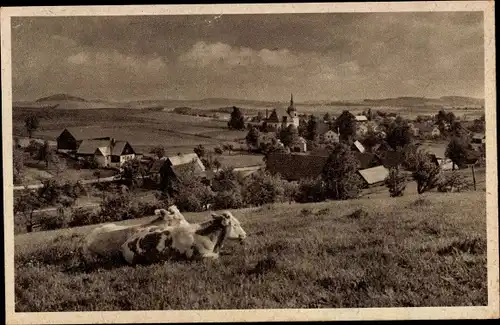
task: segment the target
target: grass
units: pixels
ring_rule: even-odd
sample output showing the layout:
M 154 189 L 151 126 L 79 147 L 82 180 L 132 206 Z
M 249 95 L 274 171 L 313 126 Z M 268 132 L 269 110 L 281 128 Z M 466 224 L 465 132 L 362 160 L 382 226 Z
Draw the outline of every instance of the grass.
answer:
M 198 309 L 271 308 L 323 308 L 487 305 L 486 256 L 486 217 L 484 192 L 451 193 L 431 193 L 422 196 L 412 195 L 399 198 L 325 202 L 314 204 L 278 204 L 233 211 L 249 235 L 247 245 L 227 244 L 219 261 L 177 262 L 136 267 L 123 266 L 84 268 L 78 256 L 78 242 L 95 226 L 19 235 L 15 237 L 15 307 L 17 312 Z M 207 219 L 208 213 L 185 213 L 190 223 Z M 137 223 L 145 220 L 131 220 L 126 223 Z

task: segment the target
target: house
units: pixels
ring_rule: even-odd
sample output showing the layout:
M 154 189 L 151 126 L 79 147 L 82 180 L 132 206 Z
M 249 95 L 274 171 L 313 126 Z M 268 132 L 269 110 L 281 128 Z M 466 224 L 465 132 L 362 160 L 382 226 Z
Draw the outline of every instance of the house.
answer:
M 83 127 L 65 128 L 56 139 L 57 143 L 57 151 L 76 152 L 80 145 L 83 140 L 110 140 L 110 137 L 102 134 L 102 127 L 91 127 Z
M 307 150 L 307 141 L 302 137 L 298 137 L 290 146 L 290 150 L 293 152 L 306 152 Z
M 323 134 L 323 142 L 326 143 L 337 143 L 339 142 L 339 138 L 338 134 L 331 130 L 329 130 Z
M 192 166 L 195 174 L 201 175 L 207 170 L 203 164 L 196 153 L 188 153 L 186 154 L 179 154 L 175 156 L 163 157 L 154 161 L 149 171 L 150 174 L 156 174 L 161 173 L 162 169 L 166 166 L 170 167 L 179 174 L 183 171 L 187 170 L 187 168 Z
M 368 120 L 368 118 L 364 115 L 356 115 L 355 118 L 356 122 L 367 122 Z
M 485 134 L 483 133 L 476 133 L 472 135 L 471 141 L 473 145 L 484 144 L 485 144 Z
M 438 127 L 439 126 L 435 126 L 432 128 L 431 135 L 433 137 L 439 137 L 441 133 Z
M 375 167 L 364 169 L 358 170 L 358 173 L 361 177 L 363 181 L 364 185 L 364 187 L 372 187 L 382 185 L 389 174 L 389 170 L 385 167 L 381 165 Z
M 136 153 L 128 141 L 116 141 L 112 138 L 110 139 L 98 139 L 82 140 L 76 152 L 77 159 L 93 157 L 100 167 L 121 167 L 126 161 L 136 158 Z
M 299 153 L 288 154 L 284 153 L 273 152 L 268 155 L 266 162 L 266 169 L 272 174 L 278 174 L 283 178 L 289 181 L 297 181 L 309 178 L 314 179 L 321 175 L 328 158 L 326 155 L 314 155 Z
M 408 125 L 410 128 L 410 132 L 411 132 L 413 136 L 417 136 L 419 135 L 419 131 L 420 131 L 418 127 L 413 123 L 408 123 Z
M 294 104 L 293 97 L 293 93 L 291 96 L 290 103 L 286 111 L 280 108 L 276 108 L 272 111 L 269 117 L 266 109 L 266 117 L 264 121 L 268 126 L 277 130 L 288 127 L 290 125 L 294 125 L 299 128 L 299 116 Z
M 433 125 L 426 123 L 419 123 L 417 124 L 413 124 L 414 128 L 418 130 L 419 131 L 413 131 L 411 132 L 416 132 L 416 135 L 418 135 L 430 137 L 439 137 L 441 133 L 438 126 L 437 125 Z

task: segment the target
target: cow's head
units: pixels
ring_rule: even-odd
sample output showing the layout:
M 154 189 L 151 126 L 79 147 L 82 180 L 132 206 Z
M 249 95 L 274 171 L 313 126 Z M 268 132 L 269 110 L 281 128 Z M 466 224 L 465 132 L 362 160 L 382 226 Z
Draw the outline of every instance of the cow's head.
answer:
M 233 216 L 231 212 L 225 211 L 220 214 L 212 213 L 212 218 L 215 220 L 221 220 L 222 225 L 226 226 L 230 229 L 226 235 L 226 239 L 238 240 L 242 241 L 247 237 L 246 233 L 241 226 L 239 221 Z

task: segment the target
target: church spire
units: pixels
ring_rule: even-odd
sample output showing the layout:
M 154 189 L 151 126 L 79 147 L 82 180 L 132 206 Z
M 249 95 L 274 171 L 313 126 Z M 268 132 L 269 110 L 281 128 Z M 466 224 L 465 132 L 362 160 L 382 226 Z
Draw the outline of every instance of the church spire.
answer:
M 287 112 L 290 114 L 288 115 L 292 115 L 292 112 L 295 117 L 296 108 L 295 110 L 293 98 L 293 93 L 291 93 L 290 105 L 289 106 Z
M 293 99 L 293 93 L 291 93 L 290 105 L 292 108 L 294 104 Z

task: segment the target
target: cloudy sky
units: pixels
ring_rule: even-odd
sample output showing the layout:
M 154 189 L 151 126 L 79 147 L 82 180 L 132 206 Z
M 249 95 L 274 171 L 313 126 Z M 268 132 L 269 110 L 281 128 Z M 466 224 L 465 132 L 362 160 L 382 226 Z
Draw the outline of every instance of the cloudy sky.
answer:
M 418 96 L 437 97 L 447 95 L 458 95 L 482 98 L 484 94 L 484 58 L 483 17 L 481 12 L 431 13 L 369 13 L 191 16 L 55 17 L 12 18 L 13 100 L 30 100 L 56 93 L 67 93 L 89 99 L 96 98 L 115 100 L 146 99 L 196 99 L 218 97 L 280 101 L 287 100 L 291 91 L 297 101 L 376 98 L 403 96 Z

